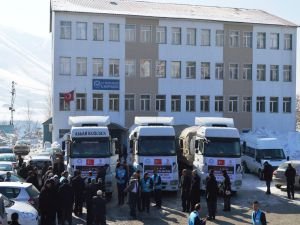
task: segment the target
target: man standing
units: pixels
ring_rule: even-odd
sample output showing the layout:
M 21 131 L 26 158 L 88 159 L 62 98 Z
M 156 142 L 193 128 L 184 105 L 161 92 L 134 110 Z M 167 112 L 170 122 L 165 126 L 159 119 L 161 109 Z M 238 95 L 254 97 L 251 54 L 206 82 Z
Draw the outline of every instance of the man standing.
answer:
M 159 208 L 159 209 L 161 208 L 162 200 L 162 193 L 161 178 L 159 174 L 157 172 L 157 168 L 155 168 L 153 172 L 152 178 L 153 182 L 154 196 L 156 204 L 155 207 Z
M 230 204 L 231 196 L 231 184 L 229 175 L 228 175 L 226 170 L 224 170 L 222 171 L 224 179 L 222 183 L 222 191 L 224 199 L 224 207 L 223 211 L 231 211 L 231 202 Z
M 84 181 L 81 176 L 81 172 L 78 170 L 77 169 L 74 173 L 74 177 L 71 179 L 71 183 L 74 194 L 74 202 L 75 200 L 74 212 L 76 216 L 81 216 L 82 214 L 83 201 L 85 184 L 84 185 Z
M 66 178 L 64 178 L 61 182 L 61 184 L 58 189 L 58 198 L 61 215 L 61 219 L 59 224 L 64 225 L 66 220 L 68 224 L 68 225 L 72 225 L 72 213 L 74 198 L 74 194 L 71 186 Z
M 189 217 L 188 221 L 188 225 L 205 225 L 206 223 L 206 219 L 201 219 L 200 216 L 201 207 L 200 203 L 198 203 L 193 207 L 195 208 L 194 211 L 192 211 Z
M 141 184 L 142 196 L 142 210 L 143 212 L 146 208 L 146 212 L 149 213 L 150 205 L 150 201 L 151 193 L 153 189 L 153 182 L 151 178 L 151 177 L 148 176 L 148 172 L 145 172 L 143 177 L 140 182 Z
M 137 173 L 134 173 L 131 178 L 129 182 L 129 186 L 124 190 L 127 192 L 129 192 L 129 199 L 130 215 L 131 217 L 136 218 L 136 208 L 138 199 L 139 191 L 140 186 Z
M 252 213 L 252 224 L 255 225 L 265 225 L 267 224 L 266 219 L 265 213 L 259 209 L 259 205 L 258 201 L 254 201 L 252 206 L 254 211 Z
M 117 183 L 118 195 L 118 205 L 122 205 L 124 204 L 124 200 L 125 196 L 124 189 L 126 188 L 127 180 L 127 172 L 123 165 L 119 162 L 116 167 L 116 175 L 115 175 Z
M 192 173 L 191 185 L 190 196 L 189 195 L 191 204 L 190 208 L 192 212 L 195 208 L 195 205 L 200 202 L 200 194 L 201 196 L 200 189 L 200 178 L 197 173 L 197 170 L 193 170 Z
M 106 202 L 102 195 L 102 191 L 100 190 L 97 191 L 97 196 L 94 196 L 92 202 L 93 200 L 93 207 L 94 223 L 92 224 L 99 225 L 106 225 Z
M 290 200 L 292 196 L 292 199 L 296 199 L 294 197 L 294 186 L 295 182 L 296 172 L 295 168 L 292 167 L 291 163 L 289 163 L 287 168 L 285 172 L 285 174 L 287 182 L 287 191 L 288 197 Z
M 273 173 L 273 169 L 271 165 L 266 161 L 265 160 L 263 172 L 264 179 L 266 182 L 267 189 L 266 194 L 271 194 L 270 190 L 270 186 L 272 179 Z
M 207 179 L 206 188 L 206 198 L 208 211 L 209 217 L 206 219 L 211 220 L 215 220 L 215 216 L 217 207 L 217 201 L 218 189 L 218 185 L 216 179 L 214 175 L 214 172 L 215 171 L 211 170 Z
M 180 180 L 181 193 L 182 207 L 182 211 L 185 212 L 189 212 L 190 210 L 190 196 L 189 198 L 190 193 L 191 183 L 191 179 L 189 175 L 187 174 L 187 170 L 185 169 L 183 169 L 182 174 Z

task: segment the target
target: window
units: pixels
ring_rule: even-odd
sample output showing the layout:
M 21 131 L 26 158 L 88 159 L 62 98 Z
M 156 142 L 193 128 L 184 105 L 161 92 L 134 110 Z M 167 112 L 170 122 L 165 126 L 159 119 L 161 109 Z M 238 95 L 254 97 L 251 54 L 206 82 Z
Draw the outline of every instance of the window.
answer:
M 104 39 L 104 24 L 102 23 L 93 23 L 93 40 L 96 41 L 103 41 Z
M 277 65 L 271 65 L 270 68 L 270 81 L 279 81 L 279 66 Z
M 284 65 L 283 68 L 283 81 L 286 82 L 291 82 L 292 80 L 292 66 L 290 65 Z
M 232 112 L 238 112 L 238 97 L 236 96 L 230 96 L 229 99 L 229 110 L 227 111 Z
M 156 106 L 156 111 L 163 112 L 167 111 L 166 110 L 166 96 L 164 95 L 157 95 L 156 98 L 156 102 L 155 100 Z
M 156 77 L 165 78 L 166 76 L 166 61 L 162 60 L 157 60 L 159 61 L 156 61 L 155 69 L 155 73 Z
M 246 48 L 252 48 L 252 32 L 244 32 L 243 35 L 243 47 Z
M 152 26 L 150 25 L 142 25 L 141 27 L 140 38 L 141 42 L 146 43 L 150 43 L 152 40 Z
M 258 32 L 257 35 L 257 48 L 260 49 L 265 49 L 266 47 L 266 33 L 262 32 Z
M 291 97 L 283 97 L 283 112 L 286 113 L 291 113 Z
M 265 97 L 259 96 L 258 95 L 256 102 L 256 111 L 259 112 L 265 112 Z
M 172 44 L 175 45 L 180 45 L 181 43 L 181 28 L 173 27 L 172 30 Z
M 141 60 L 140 63 L 141 61 L 140 68 L 140 77 L 150 77 L 151 75 L 151 60 Z
M 103 111 L 103 94 L 95 93 L 93 95 L 93 111 Z
M 215 111 L 218 112 L 223 112 L 224 101 L 223 100 L 223 96 L 215 96 Z
M 194 28 L 187 28 L 187 45 L 196 45 L 196 29 Z
M 273 113 L 278 113 L 278 97 L 270 97 L 270 112 Z
M 125 29 L 125 40 L 128 42 L 135 42 L 136 40 L 136 25 L 128 24 L 126 24 Z
M 59 96 L 59 110 L 62 111 L 70 111 L 70 101 L 65 101 L 64 93 L 60 93 Z
M 60 75 L 71 75 L 71 57 L 60 57 Z
M 93 76 L 103 76 L 103 67 L 104 65 L 103 58 L 93 58 Z
M 119 41 L 120 39 L 120 29 L 119 24 L 109 24 L 109 40 L 112 41 Z
M 208 96 L 200 96 L 200 111 L 203 112 L 209 112 L 210 110 L 210 97 Z
M 77 57 L 76 60 L 76 75 L 79 76 L 86 76 L 87 74 L 87 58 L 85 57 Z
M 210 30 L 208 29 L 202 29 L 201 32 L 201 46 L 210 46 Z
M 118 112 L 119 110 L 119 94 L 109 94 L 109 110 L 111 111 Z
M 77 22 L 76 25 L 76 39 L 79 40 L 86 40 L 87 38 L 87 23 L 85 22 Z
M 270 48 L 273 49 L 279 49 L 279 33 L 271 33 L 270 36 L 270 46 L 271 44 Z
M 218 80 L 223 80 L 224 74 L 224 64 L 222 63 L 216 63 L 215 72 L 215 79 Z
M 193 79 L 195 79 L 196 75 L 196 62 L 186 62 L 186 78 Z
M 244 64 L 243 67 L 243 73 L 242 77 L 243 75 L 243 80 L 252 80 L 252 64 Z
M 242 101 L 243 107 L 243 112 L 251 112 L 252 110 L 252 97 L 243 97 L 243 103 Z
M 216 30 L 216 46 L 221 47 L 225 46 L 224 45 L 224 31 L 222 30 Z
M 63 39 L 71 39 L 72 37 L 72 25 L 71 21 L 60 21 L 60 38 Z
M 141 95 L 140 100 L 140 107 L 141 111 L 150 111 L 150 95 Z
M 181 110 L 181 96 L 179 95 L 172 95 L 171 98 L 171 111 L 174 112 L 180 112 Z
M 76 110 L 78 111 L 82 111 L 86 110 L 86 94 L 84 93 L 76 93 Z
M 229 34 L 229 46 L 232 47 L 239 47 L 240 44 L 239 43 L 240 32 L 238 31 L 230 31 Z
M 181 62 L 179 61 L 172 61 L 171 64 L 171 77 L 174 78 L 180 78 L 181 76 Z
M 166 42 L 166 27 L 156 27 L 156 43 L 161 44 L 165 44 Z
M 195 112 L 195 107 L 196 109 L 195 102 L 195 96 L 186 96 L 186 112 Z
M 232 80 L 238 80 L 238 64 L 230 64 L 229 67 L 229 79 Z
M 130 77 L 136 76 L 136 61 L 134 60 L 126 60 L 125 63 L 125 76 Z
M 109 76 L 112 77 L 119 77 L 119 59 L 109 59 Z
M 287 50 L 292 50 L 292 34 L 284 34 L 284 49 Z
M 201 65 L 201 79 L 210 79 L 210 63 L 208 62 L 202 62 Z
M 258 64 L 257 67 L 257 81 L 265 81 L 266 79 L 266 66 L 261 64 Z
M 125 96 L 125 111 L 134 111 L 135 109 L 135 96 L 132 94 L 128 94 L 126 95 Z

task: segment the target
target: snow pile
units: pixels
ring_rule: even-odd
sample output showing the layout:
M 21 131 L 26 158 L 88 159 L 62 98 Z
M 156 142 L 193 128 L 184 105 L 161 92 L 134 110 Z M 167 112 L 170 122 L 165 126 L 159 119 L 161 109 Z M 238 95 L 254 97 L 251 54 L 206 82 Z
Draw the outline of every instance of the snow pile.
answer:
M 241 136 L 241 140 L 242 140 L 248 136 L 248 135 L 255 136 L 258 138 L 277 138 L 278 140 L 282 145 L 286 155 L 290 157 L 290 159 L 300 159 L 300 132 L 294 131 L 296 132 L 292 132 L 284 133 L 282 132 L 269 130 L 265 128 L 260 128 L 253 131 L 249 131 L 248 133 L 242 133 Z

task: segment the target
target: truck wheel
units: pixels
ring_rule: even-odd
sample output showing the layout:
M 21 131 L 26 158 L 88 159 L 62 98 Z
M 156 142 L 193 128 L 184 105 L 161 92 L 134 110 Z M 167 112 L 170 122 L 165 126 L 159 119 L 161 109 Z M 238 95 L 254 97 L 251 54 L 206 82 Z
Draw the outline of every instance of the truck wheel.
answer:
M 263 177 L 263 173 L 259 168 L 258 172 L 258 176 L 260 180 L 264 180 Z
M 243 164 L 243 168 L 245 173 L 249 173 L 250 172 L 248 167 L 247 166 L 246 162 L 243 161 L 242 166 Z

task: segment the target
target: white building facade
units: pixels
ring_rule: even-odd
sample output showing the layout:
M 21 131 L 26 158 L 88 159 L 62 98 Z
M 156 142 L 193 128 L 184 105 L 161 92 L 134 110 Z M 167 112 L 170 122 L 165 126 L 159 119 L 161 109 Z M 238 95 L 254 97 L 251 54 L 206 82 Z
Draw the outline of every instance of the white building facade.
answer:
M 133 124 L 134 116 L 174 116 L 176 124 L 193 125 L 195 116 L 216 116 L 233 117 L 236 125 L 239 129 L 264 127 L 273 130 L 294 131 L 296 124 L 296 53 L 297 25 L 259 10 L 236 9 L 131 1 L 126 1 L 52 0 L 51 5 L 51 29 L 53 40 L 52 54 L 53 78 L 52 88 L 53 100 L 53 140 L 57 140 L 69 130 L 68 117 L 79 115 L 109 115 L 112 122 L 128 128 Z M 74 100 L 68 99 L 65 94 L 73 90 Z

